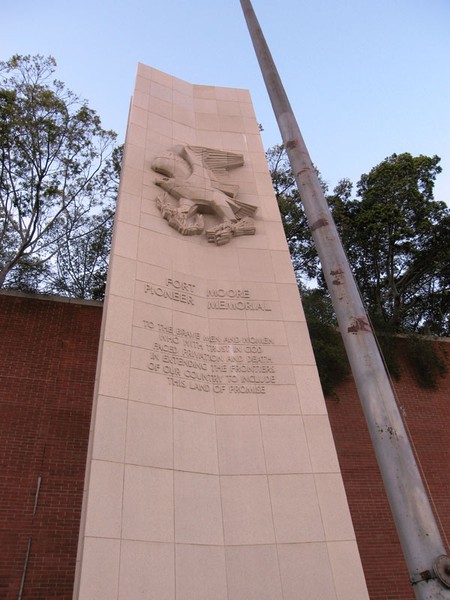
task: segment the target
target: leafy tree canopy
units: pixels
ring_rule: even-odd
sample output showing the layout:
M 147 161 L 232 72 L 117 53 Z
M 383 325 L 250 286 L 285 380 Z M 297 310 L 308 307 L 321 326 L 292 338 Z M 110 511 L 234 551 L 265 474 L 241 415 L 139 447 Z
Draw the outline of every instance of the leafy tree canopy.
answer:
M 60 81 L 54 78 L 56 63 L 52 57 L 16 55 L 0 65 L 0 286 L 68 293 L 77 296 L 92 295 L 88 288 L 94 284 L 77 284 L 66 268 L 70 261 L 85 243 L 89 257 L 84 276 L 96 274 L 95 260 L 90 254 L 103 250 L 100 231 L 111 219 L 111 210 L 117 189 L 118 164 L 113 152 L 115 134 L 102 128 L 98 114 Z
M 376 327 L 394 332 L 427 332 L 439 335 L 450 335 L 450 211 L 445 203 L 434 200 L 433 189 L 436 176 L 441 172 L 439 157 L 414 156 L 406 153 L 388 157 L 367 174 L 363 174 L 356 187 L 356 198 L 352 197 L 352 183 L 343 179 L 328 197 L 329 203 L 357 282 L 369 313 Z M 325 287 L 297 189 L 282 146 L 277 146 L 268 151 L 268 159 L 295 268 L 300 281 L 315 279 L 320 287 Z

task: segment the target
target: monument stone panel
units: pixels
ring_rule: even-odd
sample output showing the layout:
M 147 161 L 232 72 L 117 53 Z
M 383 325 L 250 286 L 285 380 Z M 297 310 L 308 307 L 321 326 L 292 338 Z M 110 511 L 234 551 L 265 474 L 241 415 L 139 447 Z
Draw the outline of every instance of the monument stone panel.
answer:
M 153 598 L 160 600 L 288 600 L 296 598 L 361 600 L 368 597 L 326 411 L 296 283 L 250 96 L 246 90 L 194 85 L 140 64 L 129 119 L 108 282 L 88 462 L 75 596 L 83 600 Z

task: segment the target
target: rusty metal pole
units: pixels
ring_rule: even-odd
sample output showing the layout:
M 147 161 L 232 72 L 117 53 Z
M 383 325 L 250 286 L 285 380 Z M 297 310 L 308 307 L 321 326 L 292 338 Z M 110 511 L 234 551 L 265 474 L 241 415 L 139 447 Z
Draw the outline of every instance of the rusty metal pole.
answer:
M 442 600 L 450 598 L 450 558 L 445 555 L 445 549 L 411 447 L 402 418 L 373 333 L 327 203 L 288 99 L 253 9 L 250 0 L 240 0 L 250 34 L 299 191 L 330 294 L 367 422 L 414 590 L 418 600 Z

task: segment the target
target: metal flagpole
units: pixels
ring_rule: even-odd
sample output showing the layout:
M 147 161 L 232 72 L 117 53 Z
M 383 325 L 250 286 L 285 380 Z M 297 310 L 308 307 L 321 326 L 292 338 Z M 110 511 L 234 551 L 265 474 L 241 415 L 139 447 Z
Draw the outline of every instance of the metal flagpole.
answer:
M 411 447 L 402 418 L 373 333 L 327 203 L 288 99 L 253 9 L 250 0 L 241 0 L 241 4 L 259 63 L 300 194 L 336 314 L 368 426 L 414 590 L 418 600 L 438 600 L 450 599 L 450 558 L 445 555 L 445 550 Z

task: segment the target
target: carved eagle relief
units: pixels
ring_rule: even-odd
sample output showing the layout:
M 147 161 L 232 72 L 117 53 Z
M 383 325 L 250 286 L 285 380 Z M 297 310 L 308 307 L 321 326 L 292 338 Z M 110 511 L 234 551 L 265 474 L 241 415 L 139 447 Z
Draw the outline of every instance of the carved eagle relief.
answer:
M 179 145 L 161 156 L 155 157 L 152 163 L 152 169 L 159 175 L 154 182 L 165 191 L 163 198 L 157 198 L 156 203 L 164 219 L 168 221 L 169 225 L 184 235 L 198 235 L 205 232 L 208 241 L 217 245 L 224 245 L 234 237 L 242 235 L 252 235 L 256 232 L 253 216 L 257 210 L 256 206 L 237 200 L 239 186 L 222 180 L 230 170 L 243 166 L 243 155 L 199 146 Z M 205 230 L 204 214 L 214 215 L 219 221 L 218 225 Z

